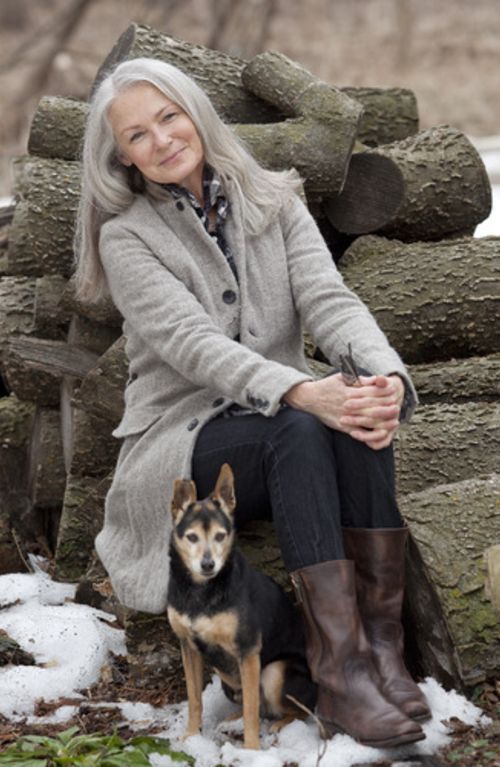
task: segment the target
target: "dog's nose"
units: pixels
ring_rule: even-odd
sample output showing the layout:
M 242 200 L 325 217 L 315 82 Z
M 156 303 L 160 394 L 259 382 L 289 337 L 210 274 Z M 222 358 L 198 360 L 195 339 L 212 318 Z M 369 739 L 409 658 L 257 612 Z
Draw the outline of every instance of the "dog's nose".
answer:
M 211 556 L 204 555 L 204 556 L 201 562 L 201 568 L 203 573 L 211 573 L 214 569 L 215 567 L 215 563 Z

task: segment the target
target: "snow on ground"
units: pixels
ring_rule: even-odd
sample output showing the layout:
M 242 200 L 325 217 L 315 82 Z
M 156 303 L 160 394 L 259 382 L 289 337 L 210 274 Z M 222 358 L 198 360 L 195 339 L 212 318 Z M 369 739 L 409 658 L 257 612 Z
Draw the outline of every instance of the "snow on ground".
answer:
M 77 706 L 64 706 L 48 717 L 33 716 L 35 702 L 39 697 L 49 701 L 64 697 L 79 698 L 78 690 L 96 683 L 110 653 L 125 654 L 124 632 L 108 625 L 109 615 L 89 607 L 72 603 L 75 586 L 53 582 L 33 560 L 34 574 L 16 574 L 0 576 L 0 626 L 27 651 L 31 652 L 40 666 L 8 666 L 0 668 L 0 713 L 13 720 L 25 717 L 32 723 L 67 721 L 77 710 Z M 242 732 L 242 721 L 222 722 L 237 709 L 223 695 L 218 678 L 214 677 L 203 693 L 203 733 L 184 742 L 181 739 L 187 716 L 186 702 L 155 708 L 145 703 L 117 702 L 125 720 L 138 729 L 157 723 L 164 729 L 157 735 L 170 738 L 173 747 L 195 756 L 197 767 L 213 767 L 218 764 L 240 767 L 280 767 L 287 762 L 296 762 L 302 767 L 315 767 L 319 753 L 327 748 L 321 761 L 321 767 L 349 767 L 353 764 L 434 752 L 448 741 L 447 727 L 441 722 L 454 716 L 469 724 L 476 724 L 485 714 L 455 691 L 447 692 L 430 677 L 421 685 L 433 710 L 433 719 L 424 725 L 426 739 L 412 746 L 383 751 L 361 746 L 345 735 L 337 735 L 325 745 L 319 740 L 316 723 L 311 719 L 305 722 L 295 721 L 277 734 L 269 733 L 269 723 L 263 721 L 261 730 L 262 752 L 244 750 L 233 734 Z M 170 767 L 173 763 L 169 757 L 152 755 L 152 767 Z

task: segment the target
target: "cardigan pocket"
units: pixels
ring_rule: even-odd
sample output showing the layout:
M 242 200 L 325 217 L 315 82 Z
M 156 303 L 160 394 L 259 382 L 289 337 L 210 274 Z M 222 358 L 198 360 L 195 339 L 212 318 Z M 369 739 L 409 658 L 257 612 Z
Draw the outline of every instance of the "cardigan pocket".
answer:
M 126 437 L 146 431 L 151 425 L 164 415 L 166 411 L 164 409 L 150 408 L 141 408 L 141 409 L 126 411 L 120 423 L 112 433 L 112 436 L 118 439 Z

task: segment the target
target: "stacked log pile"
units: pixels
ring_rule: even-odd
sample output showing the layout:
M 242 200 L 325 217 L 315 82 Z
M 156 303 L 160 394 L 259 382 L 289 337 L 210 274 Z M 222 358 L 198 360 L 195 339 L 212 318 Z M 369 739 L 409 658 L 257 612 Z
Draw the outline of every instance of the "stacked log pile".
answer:
M 498 454 L 500 438 L 500 239 L 471 239 L 476 225 L 489 214 L 492 194 L 482 161 L 466 137 L 447 125 L 419 132 L 415 97 L 405 89 L 338 89 L 321 82 L 279 53 L 264 53 L 246 62 L 166 36 L 145 27 L 131 25 L 97 73 L 96 82 L 118 61 L 148 55 L 177 65 L 201 83 L 223 117 L 265 166 L 279 169 L 295 166 L 303 176 L 306 196 L 347 284 L 363 298 L 396 348 L 409 365 L 422 401 L 410 429 L 403 429 L 397 441 L 398 478 L 402 509 L 413 533 L 409 556 L 408 621 L 418 628 L 415 654 L 421 670 L 463 690 L 500 667 L 498 549 L 491 545 L 500 533 Z M 28 549 L 54 553 L 56 578 L 81 581 L 80 598 L 98 603 L 111 594 L 93 553 L 93 539 L 102 523 L 104 503 L 120 444 L 110 434 L 121 418 L 127 370 L 120 316 L 110 302 L 90 307 L 76 302 L 71 280 L 73 260 L 72 243 L 79 192 L 79 152 L 87 108 L 84 103 L 53 97 L 43 99 L 33 119 L 28 156 L 16 162 L 17 203 L 9 233 L 8 254 L 0 269 L 0 370 L 8 395 L 0 399 L 0 568 L 5 572 L 21 567 Z M 131 652 L 139 651 L 147 633 L 156 649 L 148 658 L 156 669 L 179 661 L 153 637 L 152 625 L 164 627 L 165 618 L 131 614 L 127 616 Z M 246 548 L 251 560 L 285 582 L 275 540 L 266 525 L 256 525 L 246 535 Z M 331 371 L 310 341 L 305 345 L 318 376 Z

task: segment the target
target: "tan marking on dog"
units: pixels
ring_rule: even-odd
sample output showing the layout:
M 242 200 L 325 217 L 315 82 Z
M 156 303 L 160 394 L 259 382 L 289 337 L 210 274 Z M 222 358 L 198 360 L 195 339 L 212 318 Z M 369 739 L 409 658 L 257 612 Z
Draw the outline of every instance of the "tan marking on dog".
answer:
M 191 619 L 186 615 L 180 613 L 172 607 L 167 607 L 167 617 L 174 632 L 181 641 L 186 639 L 192 635 Z
M 181 538 L 174 534 L 173 543 L 184 564 L 189 571 L 194 582 L 199 584 L 207 581 L 206 577 L 201 571 L 201 562 L 205 553 L 208 549 L 216 564 L 212 578 L 216 576 L 225 563 L 231 551 L 233 545 L 234 531 L 228 534 L 226 529 L 215 520 L 210 524 L 209 529 L 205 530 L 201 522 L 194 520 Z M 187 536 L 191 533 L 195 533 L 199 539 L 195 542 L 190 542 Z M 219 533 L 224 533 L 223 541 L 217 541 L 215 536 Z
M 193 629 L 195 634 L 203 641 L 209 644 L 215 645 L 220 647 L 234 657 L 237 657 L 237 649 L 235 639 L 239 624 L 237 613 L 230 611 L 225 611 L 212 616 L 201 616 L 196 618 L 193 622 Z
M 285 661 L 279 660 L 265 666 L 261 674 L 261 685 L 263 709 L 267 715 L 276 717 L 284 715 L 285 711 L 282 700 L 282 696 L 286 665 Z
M 203 664 L 203 660 L 201 655 L 198 650 L 190 645 L 189 641 L 185 640 L 181 640 L 181 652 L 186 682 L 188 701 L 188 720 L 186 730 L 183 737 L 186 738 L 199 733 L 201 729 L 202 713 Z
M 244 736 L 244 748 L 260 749 L 259 731 L 260 717 L 259 719 L 260 699 L 260 654 L 257 652 L 246 655 L 240 663 L 240 673 L 242 682 L 243 704 Z

